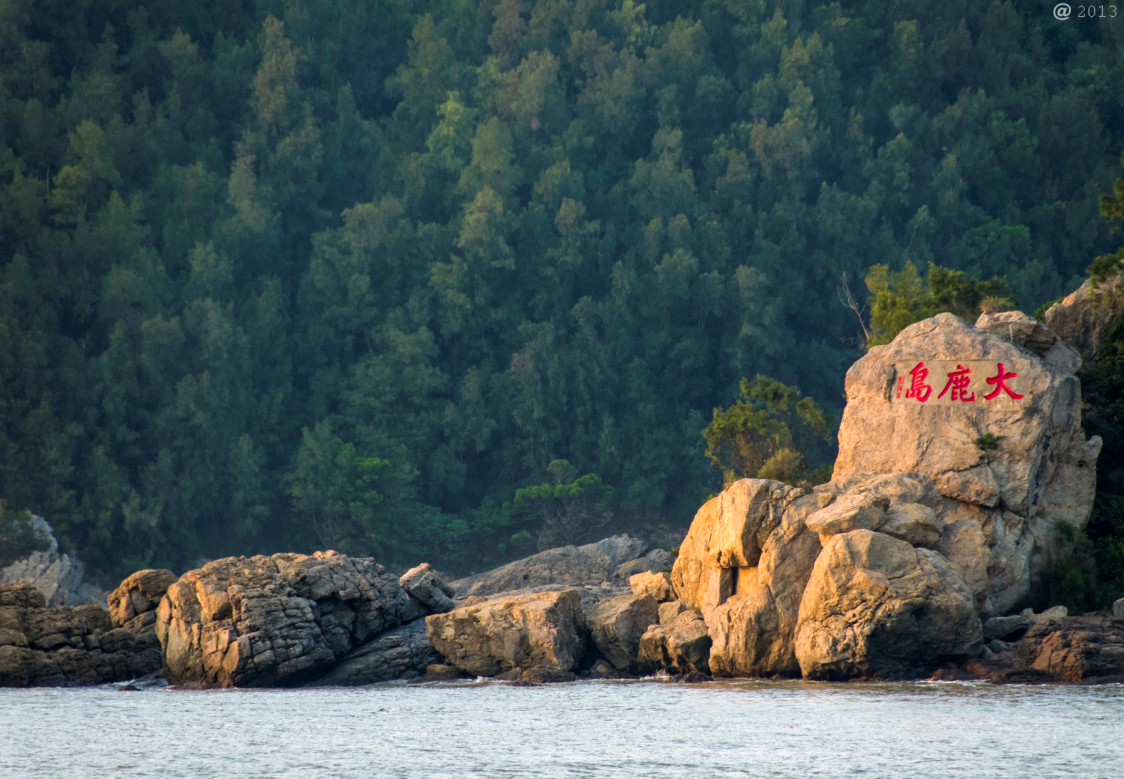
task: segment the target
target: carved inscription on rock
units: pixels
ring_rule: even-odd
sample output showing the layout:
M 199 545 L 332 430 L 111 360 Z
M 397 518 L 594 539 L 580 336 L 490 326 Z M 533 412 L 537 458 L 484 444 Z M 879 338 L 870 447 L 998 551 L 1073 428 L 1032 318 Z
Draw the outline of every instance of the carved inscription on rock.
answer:
M 903 402 L 930 405 L 1003 403 L 1023 401 L 1025 395 L 1020 389 L 1019 376 L 1022 369 L 1017 363 L 974 360 L 959 361 L 941 360 L 930 360 L 913 363 L 894 363 L 896 375 L 891 391 L 890 402 Z

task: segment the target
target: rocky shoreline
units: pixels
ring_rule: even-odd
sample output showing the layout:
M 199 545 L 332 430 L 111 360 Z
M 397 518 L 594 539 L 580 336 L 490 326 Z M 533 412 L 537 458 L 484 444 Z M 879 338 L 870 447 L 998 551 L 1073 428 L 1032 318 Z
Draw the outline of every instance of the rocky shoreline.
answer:
M 221 559 L 178 577 L 166 570 L 137 571 L 108 596 L 108 610 L 95 605 L 48 607 L 44 581 L 0 585 L 0 686 L 90 685 L 161 673 L 171 684 L 207 687 L 355 686 L 389 681 L 489 677 L 526 684 L 667 674 L 695 681 L 718 677 L 800 678 L 833 681 L 873 679 L 981 679 L 997 683 L 1095 683 L 1124 681 L 1124 599 L 1109 614 L 1011 613 L 1049 563 L 1065 554 L 1090 518 L 1100 438 L 1086 438 L 1081 426 L 1080 356 L 1045 327 L 1019 312 L 982 316 L 973 326 L 945 313 L 908 327 L 888 346 L 874 347 L 848 371 L 839 455 L 831 482 L 814 487 L 756 479 L 738 480 L 700 508 L 677 555 L 621 534 L 593 544 L 555 549 L 450 583 L 425 563 L 396 578 L 373 560 L 324 552 Z

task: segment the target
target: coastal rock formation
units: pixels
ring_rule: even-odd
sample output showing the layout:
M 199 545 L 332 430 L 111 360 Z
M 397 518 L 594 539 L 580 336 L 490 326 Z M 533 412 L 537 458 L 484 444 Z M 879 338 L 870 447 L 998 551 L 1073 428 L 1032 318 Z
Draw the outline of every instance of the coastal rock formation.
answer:
M 397 580 L 371 559 L 351 558 L 330 552 L 312 555 L 287 554 L 220 559 L 185 574 L 169 587 L 157 611 L 156 631 L 164 650 L 164 665 L 169 681 L 219 687 L 255 687 L 295 685 L 321 674 L 372 637 L 422 616 L 420 604 L 400 587 Z
M 313 683 L 317 686 L 358 686 L 395 680 L 410 679 L 426 676 L 428 666 L 443 664 L 443 659 L 427 638 L 425 620 L 419 619 L 402 626 L 388 631 L 361 645 L 346 656 L 327 673 Z
M 84 580 L 86 566 L 76 557 L 58 553 L 58 543 L 48 522 L 41 516 L 31 515 L 31 532 L 42 540 L 43 550 L 31 552 L 27 557 L 16 560 L 0 570 L 0 585 L 6 584 L 25 583 L 42 593 L 47 602 L 47 607 L 89 605 L 105 605 L 106 593 Z
M 433 646 L 446 658 L 446 662 L 467 673 L 478 676 L 492 676 L 517 669 L 524 671 L 539 667 L 560 671 L 572 671 L 587 648 L 587 631 L 581 608 L 581 596 L 573 589 L 557 592 L 533 593 L 497 598 L 426 618 L 427 635 Z
M 965 667 L 970 674 L 996 682 L 1023 683 L 1036 682 L 1124 682 L 1124 620 L 1103 614 L 1090 614 L 1079 617 L 1061 616 L 1036 622 L 1025 620 L 1023 630 L 1026 635 L 1009 634 L 1006 639 L 991 639 L 982 659 L 969 662 Z
M 638 596 L 650 596 L 658 603 L 667 602 L 675 598 L 669 573 L 664 572 L 642 572 L 629 577 L 629 585 L 633 593 Z
M 840 431 L 840 452 L 832 481 L 811 490 L 760 479 L 739 480 L 699 509 L 673 568 L 670 580 L 682 607 L 699 610 L 713 642 L 708 663 L 715 676 L 899 677 L 926 673 L 942 663 L 965 660 L 982 647 L 981 619 L 1007 612 L 1028 590 L 1033 577 L 1069 548 L 1071 534 L 1058 531 L 1060 522 L 1080 531 L 1091 513 L 1099 438 L 1086 439 L 1081 428 L 1079 384 L 1072 374 L 1080 359 L 1051 332 L 1018 311 L 982 317 L 974 327 L 946 313 L 907 328 L 890 345 L 873 348 L 847 372 L 848 403 Z
M 0 585 L 0 687 L 55 686 L 83 686 L 130 680 L 160 670 L 160 650 L 139 642 L 130 631 L 114 627 L 106 610 L 94 605 L 48 608 L 46 598 L 37 590 L 25 584 Z
M 408 594 L 420 601 L 427 610 L 434 613 L 441 613 L 452 610 L 456 606 L 451 599 L 455 594 L 455 590 L 445 582 L 432 568 L 428 563 L 424 563 L 408 571 L 399 578 L 399 583 Z
M 602 601 L 585 612 L 585 619 L 595 646 L 602 656 L 618 670 L 623 671 L 636 670 L 640 640 L 651 625 L 659 623 L 659 609 L 656 600 L 649 595 L 625 595 L 611 598 Z
M 651 626 L 641 638 L 639 643 L 638 664 L 645 670 L 651 672 L 662 670 L 683 674 L 694 673 L 708 674 L 711 642 L 706 623 L 699 612 L 691 610 L 680 614 L 669 623 Z
M 1045 347 L 1051 332 L 1018 316 L 982 317 L 976 328 L 947 313 L 906 327 L 890 345 L 874 347 L 847 372 L 847 402 L 839 434 L 840 448 L 833 478 L 912 471 L 930 476 L 947 503 L 932 507 L 940 513 L 944 536 L 936 546 L 972 587 L 981 613 L 1003 614 L 1028 590 L 1031 579 L 1051 560 L 1067 549 L 1067 536 L 1055 530 L 1060 521 L 1079 531 L 1087 524 L 1095 488 L 1095 466 L 1101 439 L 1086 439 L 1081 428 L 1080 388 L 1075 376 L 1044 359 L 1035 349 L 1049 355 L 1057 343 Z
M 1044 325 L 1080 354 L 1085 370 L 1093 370 L 1098 362 L 1100 348 L 1112 326 L 1124 316 L 1124 277 L 1116 276 L 1093 289 L 1091 280 L 1086 280 L 1078 289 L 1049 308 L 1044 315 Z
M 804 678 L 832 680 L 859 677 L 901 679 L 914 677 L 946 662 L 966 660 L 976 656 L 982 647 L 982 627 L 967 585 L 940 555 L 879 533 L 861 529 L 832 537 L 819 555 L 801 602 L 795 637 L 795 651 Z
M 616 581 L 626 586 L 629 576 L 639 572 L 636 568 L 638 559 L 646 561 L 640 564 L 646 570 L 658 570 L 667 563 L 641 557 L 648 551 L 646 542 L 623 535 L 619 535 L 579 547 L 569 546 L 548 550 L 489 571 L 460 579 L 451 583 L 458 597 L 487 596 L 530 588 L 549 586 L 558 589 L 587 585 L 596 586 L 607 581 Z M 617 571 L 624 564 L 625 569 Z
M 123 628 L 130 631 L 139 641 L 147 645 L 159 648 L 160 642 L 155 629 L 158 605 L 168 589 L 176 580 L 175 574 L 165 569 L 146 569 L 135 573 L 126 578 L 108 597 L 109 613 L 114 627 Z

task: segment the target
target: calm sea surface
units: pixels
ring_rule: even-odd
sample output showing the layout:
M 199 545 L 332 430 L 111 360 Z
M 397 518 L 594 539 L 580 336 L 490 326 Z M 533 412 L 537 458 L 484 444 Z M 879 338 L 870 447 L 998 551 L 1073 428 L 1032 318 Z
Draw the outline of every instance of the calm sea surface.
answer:
M 1124 687 L 1019 687 L 956 683 L 842 685 L 746 682 L 688 685 L 648 682 L 589 682 L 531 687 L 484 683 L 281 691 L 195 691 L 164 689 L 127 692 L 111 688 L 0 690 L 0 776 L 23 779 L 89 777 L 273 777 L 885 777 L 1071 777 L 1117 779 L 1124 776 Z

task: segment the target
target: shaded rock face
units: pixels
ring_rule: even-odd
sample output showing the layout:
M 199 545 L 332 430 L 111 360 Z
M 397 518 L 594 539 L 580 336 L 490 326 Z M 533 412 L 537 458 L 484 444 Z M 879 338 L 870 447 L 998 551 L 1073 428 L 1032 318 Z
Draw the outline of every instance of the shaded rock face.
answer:
M 500 597 L 425 618 L 427 635 L 432 645 L 445 657 L 448 664 L 475 676 L 493 676 L 516 669 L 525 671 L 538 667 L 571 672 L 587 649 L 588 633 L 582 611 L 580 594 L 575 589 Z
M 802 599 L 795 634 L 795 653 L 804 677 L 813 679 L 884 678 L 912 678 L 932 670 L 947 662 L 968 660 L 982 649 L 982 626 L 974 607 L 972 594 L 962 579 L 940 555 L 870 530 L 855 530 L 831 538 L 817 560 Z
M 159 647 L 160 643 L 156 631 L 157 608 L 168 588 L 176 581 L 176 577 L 172 572 L 165 569 L 146 569 L 135 573 L 126 578 L 108 597 L 109 613 L 114 626 L 128 630 L 141 641 L 148 645 Z
M 709 660 L 712 641 L 708 633 L 706 623 L 699 611 L 685 611 L 667 624 L 651 626 L 640 639 L 638 661 L 641 668 L 650 672 L 665 670 L 679 674 L 698 673 L 709 674 Z
M 981 612 L 1003 614 L 1028 591 L 1031 579 L 1049 561 L 1068 549 L 1066 537 L 1055 530 L 1059 521 L 1081 530 L 1088 521 L 1095 489 L 1095 467 L 1101 439 L 1086 439 L 1081 427 L 1079 382 L 1059 365 L 1072 368 L 1077 362 L 1058 354 L 1058 343 L 1051 332 L 1016 312 L 981 318 L 976 328 L 947 313 L 905 328 L 890 345 L 874 347 L 847 372 L 847 404 L 839 433 L 840 449 L 834 476 L 837 481 L 848 476 L 916 472 L 930 476 L 945 503 L 917 502 L 934 509 L 943 537 L 928 544 L 948 558 L 972 588 Z M 914 524 L 914 528 L 895 533 L 913 543 L 932 533 Z M 994 449 L 982 449 L 977 440 L 988 434 L 1001 437 Z M 854 527 L 878 528 L 867 520 L 865 525 L 857 519 Z
M 585 612 L 585 618 L 594 644 L 603 657 L 619 671 L 632 671 L 637 669 L 638 656 L 640 639 L 652 624 L 659 624 L 659 608 L 655 599 L 649 595 L 623 595 L 604 600 Z
M 42 516 L 32 515 L 32 532 L 47 546 L 44 550 L 31 553 L 28 557 L 18 560 L 0 570 L 0 584 L 26 583 L 43 594 L 48 607 L 88 605 L 105 605 L 106 593 L 94 585 L 84 581 L 85 565 L 76 557 L 58 554 L 58 543 L 48 522 Z
M 443 659 L 427 638 L 425 620 L 419 619 L 387 632 L 361 645 L 345 657 L 326 674 L 313 683 L 318 686 L 357 686 L 402 679 L 412 679 L 427 676 L 427 668 L 443 664 Z
M 421 616 L 420 603 L 408 596 L 395 579 L 371 559 L 345 557 L 331 552 L 317 555 L 283 554 L 217 560 L 186 574 L 169 587 L 157 610 L 156 630 L 164 651 L 164 665 L 169 681 L 215 687 L 249 687 L 286 686 L 302 683 L 328 669 L 370 638 Z
M 1100 285 L 1093 291 L 1091 280 L 1086 280 L 1080 288 L 1049 308 L 1044 315 L 1044 324 L 1063 341 L 1079 353 L 1085 369 L 1090 370 L 1096 367 L 1102 345 L 1111 327 L 1124 316 L 1124 278 L 1118 276 Z
M 636 560 L 647 552 L 647 545 L 641 540 L 620 535 L 580 547 L 570 546 L 548 550 L 490 571 L 457 580 L 451 583 L 458 597 L 485 596 L 531 588 L 549 586 L 560 588 L 588 585 L 596 586 L 606 581 L 618 581 L 626 587 L 629 576 L 638 572 L 637 568 L 658 570 L 664 563 L 654 559 L 638 566 Z M 616 570 L 624 564 L 627 570 Z
M 94 605 L 47 608 L 47 601 L 39 591 L 26 584 L 0 585 L 0 686 L 16 687 L 39 686 L 83 686 L 130 680 L 159 670 L 161 663 L 159 649 L 139 641 L 130 631 L 114 627 L 106 610 Z
M 992 640 L 988 646 L 997 650 L 985 652 L 986 657 L 966 663 L 966 669 L 975 675 L 997 682 L 1023 683 L 1030 682 L 1124 682 L 1124 619 L 1115 619 L 1105 614 L 1092 614 L 1080 617 L 1066 616 L 1031 624 L 1023 637 L 1004 647 Z
M 440 613 L 452 610 L 456 606 L 451 599 L 455 594 L 455 590 L 442 579 L 432 568 L 428 563 L 424 563 L 408 571 L 399 578 L 399 583 L 407 593 L 418 600 L 424 606 L 426 610 L 435 613 Z

